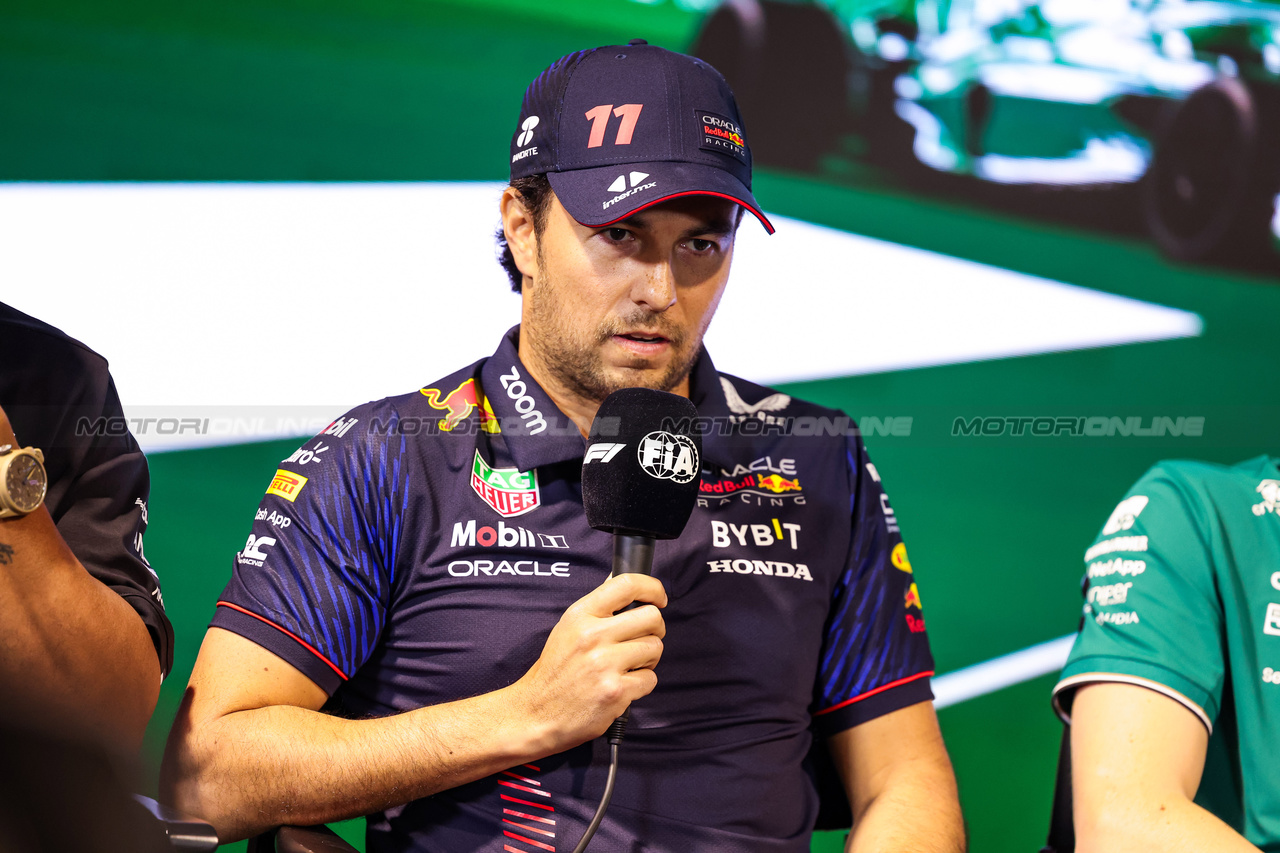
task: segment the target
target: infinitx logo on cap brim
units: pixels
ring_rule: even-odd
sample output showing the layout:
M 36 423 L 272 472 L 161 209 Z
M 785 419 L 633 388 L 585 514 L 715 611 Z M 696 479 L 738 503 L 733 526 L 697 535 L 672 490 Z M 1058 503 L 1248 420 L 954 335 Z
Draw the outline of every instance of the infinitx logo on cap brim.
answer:
M 640 192 L 651 189 L 657 186 L 657 180 L 647 183 L 640 183 L 649 177 L 649 173 L 632 171 L 627 175 L 619 175 L 608 187 L 609 192 L 618 193 L 614 197 L 602 203 L 602 209 L 606 209 Z M 628 189 L 628 176 L 630 180 L 630 189 Z

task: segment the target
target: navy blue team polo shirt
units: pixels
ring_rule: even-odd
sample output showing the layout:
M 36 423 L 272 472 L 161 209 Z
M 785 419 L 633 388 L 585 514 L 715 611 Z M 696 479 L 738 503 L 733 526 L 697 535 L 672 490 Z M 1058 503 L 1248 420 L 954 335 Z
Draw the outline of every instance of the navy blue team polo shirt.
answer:
M 634 703 L 612 803 L 591 847 L 593 853 L 692 850 L 807 851 L 819 801 L 806 760 L 811 741 L 929 698 L 932 666 L 920 600 L 892 510 L 861 440 L 847 416 L 717 372 L 704 350 L 691 374 L 691 394 L 704 431 L 704 466 L 697 506 L 681 538 L 657 543 L 653 570 L 669 594 L 664 652 L 654 693 Z M 564 609 L 609 578 L 613 538 L 586 525 L 579 476 L 586 442 L 518 361 L 518 326 L 506 335 L 495 354 L 420 391 L 367 404 L 349 412 L 279 465 L 211 624 L 259 643 L 299 669 L 331 695 L 326 710 L 357 716 L 386 715 L 493 691 L 516 681 L 532 666 Z M 598 740 L 368 818 L 369 850 L 538 851 L 571 850 L 598 805 L 608 765 L 608 745 Z

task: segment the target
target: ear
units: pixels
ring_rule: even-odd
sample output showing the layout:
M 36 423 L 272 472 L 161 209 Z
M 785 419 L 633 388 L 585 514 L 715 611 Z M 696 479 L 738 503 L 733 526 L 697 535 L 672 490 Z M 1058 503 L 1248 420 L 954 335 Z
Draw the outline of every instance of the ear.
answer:
M 537 237 L 532 216 L 522 196 L 513 188 L 508 186 L 504 191 L 500 201 L 500 209 L 504 235 L 518 269 L 527 279 L 537 277 Z

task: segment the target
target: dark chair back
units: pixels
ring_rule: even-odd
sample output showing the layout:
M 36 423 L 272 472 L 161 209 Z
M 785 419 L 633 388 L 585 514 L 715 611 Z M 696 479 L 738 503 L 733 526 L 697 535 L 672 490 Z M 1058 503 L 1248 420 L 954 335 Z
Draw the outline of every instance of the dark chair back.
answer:
M 1059 758 L 1048 838 L 1040 853 L 1074 853 L 1075 843 L 1072 802 L 1072 777 L 1070 743 L 1070 724 L 1064 726 L 1060 749 Z

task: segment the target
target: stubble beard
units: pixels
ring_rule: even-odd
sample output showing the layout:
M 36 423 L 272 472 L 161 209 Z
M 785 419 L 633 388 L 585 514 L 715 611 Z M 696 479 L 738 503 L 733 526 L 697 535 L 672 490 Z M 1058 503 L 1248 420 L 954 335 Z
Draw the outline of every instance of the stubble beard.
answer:
M 695 341 L 683 330 L 672 327 L 663 315 L 637 306 L 628 316 L 607 319 L 597 330 L 589 332 L 573 327 L 559 308 L 563 303 L 562 291 L 554 280 L 548 277 L 539 257 L 540 277 L 531 294 L 530 320 L 539 332 L 529 337 L 529 344 L 555 380 L 571 393 L 585 400 L 599 402 L 615 391 L 631 387 L 642 387 L 671 392 L 688 376 L 700 351 L 703 330 L 698 330 Z M 670 342 L 673 356 L 664 371 L 659 372 L 641 367 L 642 358 L 636 357 L 637 368 L 606 368 L 601 351 L 610 338 L 638 327 L 657 332 Z

